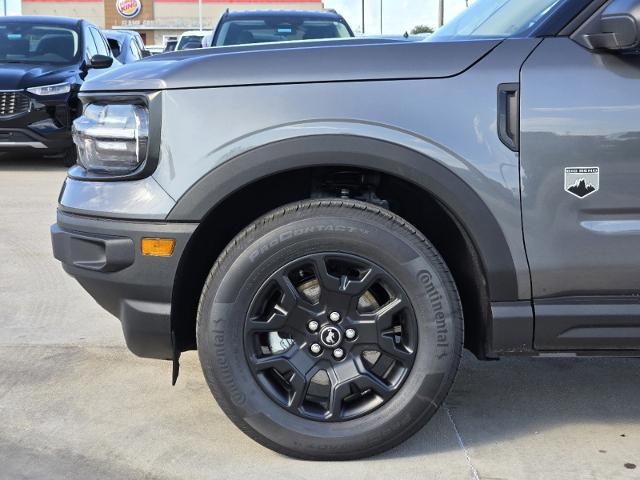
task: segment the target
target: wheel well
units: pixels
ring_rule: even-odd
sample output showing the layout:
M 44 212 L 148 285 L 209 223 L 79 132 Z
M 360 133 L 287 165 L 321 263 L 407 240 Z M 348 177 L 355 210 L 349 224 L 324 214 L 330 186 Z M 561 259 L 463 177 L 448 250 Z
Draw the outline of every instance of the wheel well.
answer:
M 484 358 L 489 318 L 489 304 L 486 280 L 477 250 L 464 228 L 451 212 L 430 194 L 413 184 L 389 174 L 349 167 L 320 167 L 286 171 L 252 183 L 229 196 L 209 212 L 193 235 L 183 254 L 175 279 L 172 302 L 172 327 L 178 349 L 182 351 L 196 348 L 195 327 L 198 301 L 205 279 L 218 256 L 237 233 L 262 215 L 284 204 L 315 197 L 343 197 L 356 198 L 385 207 L 409 221 L 429 239 L 443 256 L 454 278 L 462 301 L 465 325 L 465 346 L 480 358 Z

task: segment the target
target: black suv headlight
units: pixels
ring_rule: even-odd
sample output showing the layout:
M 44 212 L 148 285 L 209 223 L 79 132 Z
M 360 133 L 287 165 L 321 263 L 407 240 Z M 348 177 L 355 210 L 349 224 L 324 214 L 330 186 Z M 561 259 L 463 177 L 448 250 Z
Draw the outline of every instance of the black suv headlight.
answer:
M 138 169 L 145 161 L 148 155 L 149 135 L 149 111 L 145 105 L 120 103 L 108 104 L 90 103 L 85 105 L 83 114 L 73 122 L 72 135 L 78 150 L 78 162 L 88 173 L 119 175 L 125 175 Z
M 38 96 L 45 96 L 60 95 L 68 93 L 71 91 L 71 83 L 59 83 L 57 84 L 47 85 L 35 87 L 31 87 L 26 89 L 27 92 L 34 94 Z

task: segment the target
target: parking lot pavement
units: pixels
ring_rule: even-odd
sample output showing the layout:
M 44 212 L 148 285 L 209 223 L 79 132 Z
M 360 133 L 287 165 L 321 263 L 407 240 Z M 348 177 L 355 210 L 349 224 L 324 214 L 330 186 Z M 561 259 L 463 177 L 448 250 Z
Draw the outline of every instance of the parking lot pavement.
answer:
M 55 203 L 65 172 L 59 164 L 41 160 L 0 160 L 0 412 L 0 478 L 84 479 L 93 478 L 198 479 L 269 478 L 317 480 L 342 478 L 445 479 L 640 479 L 640 363 L 630 359 L 510 359 L 497 362 L 479 362 L 466 355 L 453 392 L 429 425 L 412 439 L 389 453 L 364 461 L 325 463 L 295 461 L 268 451 L 245 437 L 227 420 L 208 393 L 194 352 L 185 353 L 178 386 L 170 387 L 170 363 L 136 358 L 125 349 L 118 322 L 100 309 L 51 257 L 49 226 L 55 219 Z

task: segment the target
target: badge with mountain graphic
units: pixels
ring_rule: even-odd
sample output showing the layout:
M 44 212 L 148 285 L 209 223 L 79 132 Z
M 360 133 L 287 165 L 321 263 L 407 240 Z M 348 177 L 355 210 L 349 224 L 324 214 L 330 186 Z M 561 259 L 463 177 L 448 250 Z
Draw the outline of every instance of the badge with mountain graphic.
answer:
M 599 190 L 599 167 L 570 167 L 565 168 L 564 183 L 565 191 L 579 198 L 583 198 Z

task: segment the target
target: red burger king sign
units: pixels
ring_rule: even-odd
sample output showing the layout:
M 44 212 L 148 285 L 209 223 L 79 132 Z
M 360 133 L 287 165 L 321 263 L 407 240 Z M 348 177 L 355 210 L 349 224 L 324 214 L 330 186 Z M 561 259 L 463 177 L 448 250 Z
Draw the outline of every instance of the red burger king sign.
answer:
M 140 0 L 116 0 L 116 9 L 120 15 L 126 18 L 132 18 L 138 15 L 142 8 L 142 4 Z

